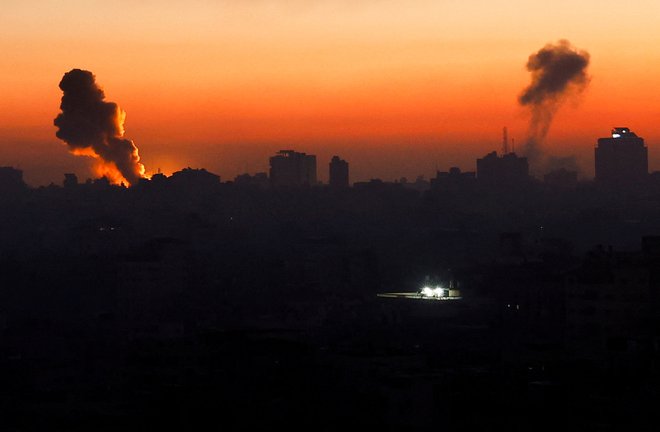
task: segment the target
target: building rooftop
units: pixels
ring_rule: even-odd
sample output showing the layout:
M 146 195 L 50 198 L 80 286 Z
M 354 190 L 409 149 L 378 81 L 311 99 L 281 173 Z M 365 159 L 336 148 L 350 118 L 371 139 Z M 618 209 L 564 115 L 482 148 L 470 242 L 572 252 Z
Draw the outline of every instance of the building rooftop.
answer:
M 378 297 L 385 298 L 398 298 L 416 300 L 443 301 L 451 301 L 460 300 L 463 298 L 459 296 L 426 296 L 418 292 L 403 292 L 399 293 L 394 292 L 390 293 L 383 293 L 377 294 Z
M 635 133 L 631 132 L 629 128 L 627 127 L 614 127 L 612 130 L 612 138 L 619 138 L 623 137 L 628 136 L 636 137 L 637 135 Z

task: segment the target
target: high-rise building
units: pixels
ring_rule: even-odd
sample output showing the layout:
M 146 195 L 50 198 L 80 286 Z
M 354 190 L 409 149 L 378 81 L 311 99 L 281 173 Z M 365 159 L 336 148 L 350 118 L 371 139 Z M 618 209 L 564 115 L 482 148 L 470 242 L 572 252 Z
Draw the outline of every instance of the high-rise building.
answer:
M 311 186 L 317 184 L 316 156 L 298 152 L 291 150 L 280 150 L 276 155 L 270 158 L 270 182 L 273 187 L 288 187 Z
M 5 167 L 0 167 L 0 192 L 10 192 L 23 190 L 27 186 L 23 180 L 23 171 L 12 167 L 7 166 Z
M 347 161 L 343 160 L 337 156 L 333 156 L 329 165 L 329 183 L 331 187 L 338 188 L 347 188 L 349 185 L 349 165 Z
M 526 183 L 529 179 L 529 167 L 527 158 L 518 156 L 514 153 L 508 153 L 500 156 L 494 151 L 477 160 L 477 179 L 480 184 L 492 186 L 513 186 L 517 184 Z
M 646 180 L 648 176 L 648 152 L 643 139 L 632 132 L 626 127 L 614 127 L 609 138 L 598 138 L 598 144 L 595 150 L 595 178 L 598 183 L 609 185 L 629 185 Z

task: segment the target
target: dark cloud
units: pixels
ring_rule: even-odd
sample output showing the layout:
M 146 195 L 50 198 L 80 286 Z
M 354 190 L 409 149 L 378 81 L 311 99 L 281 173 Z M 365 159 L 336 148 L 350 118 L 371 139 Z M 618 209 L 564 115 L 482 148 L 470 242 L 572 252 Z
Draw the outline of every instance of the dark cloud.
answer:
M 528 134 L 524 150 L 525 154 L 533 164 L 542 162 L 543 154 L 541 146 L 547 134 L 556 112 L 566 98 L 582 91 L 586 88 L 590 80 L 586 70 L 589 63 L 589 55 L 586 51 L 578 50 L 565 40 L 561 40 L 555 45 L 549 44 L 530 56 L 527 63 L 527 68 L 531 74 L 532 82 L 522 93 L 519 97 L 519 103 L 523 106 L 529 107 L 531 111 L 531 116 Z
M 72 151 L 85 154 L 93 154 L 99 157 L 106 163 L 113 165 L 129 184 L 135 184 L 144 174 L 144 167 L 141 163 L 137 148 L 131 140 L 123 138 L 123 127 L 124 113 L 117 104 L 104 101 L 105 97 L 103 90 L 96 84 L 94 75 L 89 71 L 78 69 L 74 69 L 64 74 L 59 86 L 63 93 L 60 107 L 62 112 L 55 118 L 54 123 L 58 128 L 56 136 L 66 142 Z

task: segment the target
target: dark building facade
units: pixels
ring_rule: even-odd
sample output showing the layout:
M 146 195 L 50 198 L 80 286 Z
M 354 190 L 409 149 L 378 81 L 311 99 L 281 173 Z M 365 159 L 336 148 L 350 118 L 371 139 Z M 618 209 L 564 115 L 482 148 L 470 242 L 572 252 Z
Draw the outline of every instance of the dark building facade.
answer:
M 270 181 L 272 186 L 277 187 L 287 187 L 310 186 L 315 185 L 317 181 L 316 156 L 290 150 L 280 150 L 276 155 L 270 158 Z
M 460 168 L 456 167 L 452 167 L 446 172 L 437 171 L 435 178 L 430 179 L 430 185 L 431 189 L 461 191 L 473 186 L 476 180 L 476 172 L 462 172 Z
M 343 160 L 337 156 L 333 156 L 329 165 L 329 183 L 331 187 L 338 188 L 347 188 L 349 185 L 349 165 L 347 161 Z
M 169 178 L 170 185 L 185 187 L 197 190 L 216 187 L 220 184 L 220 176 L 212 173 L 203 168 L 199 169 L 195 169 L 189 167 L 173 173 Z
M 660 261 L 660 236 L 643 236 L 641 251 L 617 251 L 610 247 L 606 248 L 599 246 L 588 253 L 581 265 L 566 275 L 566 349 L 571 358 L 591 361 L 596 365 L 614 368 L 618 370 L 642 367 L 648 359 L 657 356 L 660 351 L 660 319 L 657 313 L 660 302 L 660 275 L 658 270 Z
M 248 173 L 241 174 L 235 177 L 234 182 L 235 185 L 240 186 L 256 187 L 262 189 L 267 189 L 269 185 L 268 175 L 264 172 L 259 172 L 252 175 Z
M 23 171 L 12 167 L 0 167 L 0 191 L 5 192 L 19 191 L 25 189 L 26 185 L 23 180 Z
M 648 151 L 643 138 L 639 137 L 627 127 L 614 127 L 610 137 L 598 139 L 598 144 L 595 150 L 595 178 L 598 183 L 609 185 L 623 185 L 642 182 L 648 178 Z
M 500 156 L 494 151 L 477 160 L 477 179 L 479 183 L 494 186 L 509 186 L 527 182 L 529 179 L 529 167 L 527 158 L 518 156 L 514 153 L 508 153 Z

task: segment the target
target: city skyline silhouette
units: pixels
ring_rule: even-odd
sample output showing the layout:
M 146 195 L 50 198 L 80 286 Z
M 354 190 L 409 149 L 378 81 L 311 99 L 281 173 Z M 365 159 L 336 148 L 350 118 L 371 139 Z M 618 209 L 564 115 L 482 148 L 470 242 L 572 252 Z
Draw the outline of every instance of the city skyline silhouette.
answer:
M 0 163 L 24 169 L 28 183 L 35 186 L 58 182 L 63 172 L 75 172 L 80 178 L 89 176 L 91 162 L 69 158 L 54 135 L 53 121 L 61 95 L 57 85 L 63 74 L 75 67 L 95 73 L 108 99 L 117 103 L 126 113 L 127 136 L 141 147 L 140 155 L 150 174 L 160 171 L 170 174 L 184 167 L 203 167 L 225 177 L 267 171 L 268 157 L 280 149 L 294 148 L 326 160 L 338 153 L 351 160 L 355 180 L 433 177 L 436 168 L 460 167 L 464 171 L 473 170 L 474 159 L 499 148 L 502 127 L 507 126 L 520 155 L 527 137 L 530 117 L 529 106 L 519 106 L 518 98 L 530 84 L 529 58 L 548 45 L 559 46 L 564 38 L 578 51 L 589 52 L 588 86 L 578 97 L 567 100 L 557 112 L 543 146 L 550 156 L 561 159 L 573 156 L 586 176 L 593 176 L 591 160 L 596 139 L 611 127 L 625 125 L 643 135 L 649 147 L 650 170 L 660 167 L 660 155 L 652 150 L 660 135 L 654 113 L 658 98 L 654 83 L 656 60 L 652 24 L 644 25 L 655 6 L 635 3 L 618 11 L 616 22 L 627 39 L 612 36 L 602 24 L 611 20 L 609 9 L 583 3 L 579 8 L 547 8 L 538 14 L 532 5 L 491 4 L 480 8 L 471 1 L 460 4 L 373 2 L 350 6 L 341 1 L 326 0 L 305 6 L 299 2 L 271 1 L 246 4 L 169 2 L 156 10 L 123 2 L 115 9 L 96 2 L 84 7 L 47 2 L 35 13 L 31 2 L 7 4 L 10 19 L 2 48 L 7 54 L 1 108 L 5 113 L 0 129 Z M 117 39 L 113 37 L 97 9 L 124 26 Z
M 329 0 L 188 1 L 4 0 L 0 33 L 0 424 L 0 431 L 19 432 L 256 430 L 465 432 L 470 431 L 656 431 L 660 427 L 660 151 L 660 52 L 657 1 L 537 1 Z

